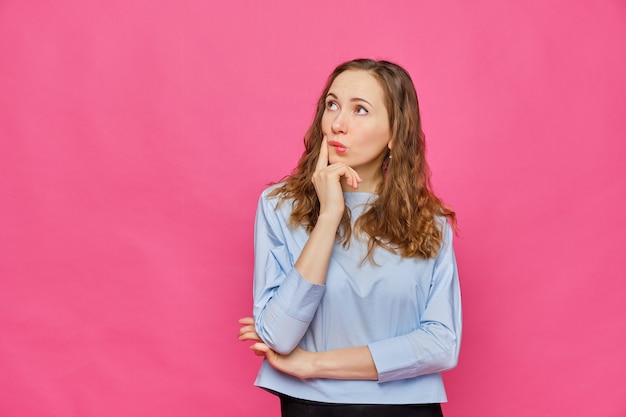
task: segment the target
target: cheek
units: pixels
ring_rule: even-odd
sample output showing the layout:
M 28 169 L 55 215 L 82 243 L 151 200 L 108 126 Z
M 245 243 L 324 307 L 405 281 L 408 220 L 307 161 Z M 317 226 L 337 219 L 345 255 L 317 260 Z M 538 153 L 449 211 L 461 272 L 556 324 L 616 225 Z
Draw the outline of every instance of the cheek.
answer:
M 321 127 L 323 132 L 326 133 L 330 132 L 330 130 L 331 124 L 329 116 L 328 118 L 325 112 L 321 120 Z
M 381 149 L 386 147 L 389 141 L 390 137 L 390 132 L 386 127 L 382 126 L 372 126 L 371 128 L 366 130 L 364 135 L 362 136 L 363 140 L 363 144 L 369 148 L 377 151 Z
M 376 134 L 377 139 L 382 145 L 386 147 L 391 138 L 391 133 L 389 128 L 385 125 L 384 125 L 382 126 L 381 126 L 377 129 Z

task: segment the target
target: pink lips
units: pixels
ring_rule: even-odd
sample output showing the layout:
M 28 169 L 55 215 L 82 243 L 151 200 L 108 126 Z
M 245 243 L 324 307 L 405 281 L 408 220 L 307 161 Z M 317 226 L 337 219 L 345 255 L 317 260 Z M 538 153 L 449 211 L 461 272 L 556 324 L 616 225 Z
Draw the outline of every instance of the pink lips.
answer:
M 342 143 L 335 141 L 329 141 L 328 144 L 329 145 L 335 148 L 335 151 L 339 154 L 345 153 L 347 149 Z

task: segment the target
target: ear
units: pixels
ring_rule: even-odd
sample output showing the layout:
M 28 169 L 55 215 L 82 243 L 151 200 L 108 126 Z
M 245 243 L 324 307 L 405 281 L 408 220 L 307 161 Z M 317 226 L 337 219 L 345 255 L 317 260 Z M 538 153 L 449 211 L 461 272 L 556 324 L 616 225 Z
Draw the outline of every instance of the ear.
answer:
M 393 141 L 394 140 L 389 140 L 388 144 L 387 145 L 388 149 L 390 150 L 392 149 Z

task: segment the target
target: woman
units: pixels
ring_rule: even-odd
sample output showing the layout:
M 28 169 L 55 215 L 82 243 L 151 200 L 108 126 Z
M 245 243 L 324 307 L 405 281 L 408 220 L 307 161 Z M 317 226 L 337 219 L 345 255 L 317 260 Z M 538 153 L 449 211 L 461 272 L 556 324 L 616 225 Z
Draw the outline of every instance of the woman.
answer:
M 280 396 L 282 416 L 442 416 L 440 403 L 447 400 L 440 373 L 457 365 L 461 333 L 460 291 L 452 241 L 455 214 L 432 193 L 416 94 L 411 78 L 405 70 L 391 62 L 360 59 L 344 63 L 333 71 L 318 102 L 314 120 L 305 137 L 305 150 L 293 175 L 261 193 L 255 227 L 254 318 L 242 318 L 239 339 L 256 341 L 250 348 L 265 357 L 255 384 Z

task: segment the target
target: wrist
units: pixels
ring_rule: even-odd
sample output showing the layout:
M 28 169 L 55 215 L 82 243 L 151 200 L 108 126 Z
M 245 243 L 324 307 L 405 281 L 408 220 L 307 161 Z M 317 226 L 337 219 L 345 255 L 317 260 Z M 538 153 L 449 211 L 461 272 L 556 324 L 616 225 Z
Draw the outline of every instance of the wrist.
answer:
M 343 215 L 343 210 L 337 211 L 339 210 L 333 210 L 325 209 L 327 210 L 320 211 L 320 213 L 317 220 L 316 225 L 327 225 L 332 228 L 336 230 L 340 223 Z
M 298 348 L 297 357 L 297 362 L 293 363 L 296 365 L 291 369 L 293 370 L 292 375 L 302 379 L 308 379 L 315 378 L 319 377 L 316 366 L 316 362 L 318 359 L 319 354 L 315 352 L 306 351 Z

